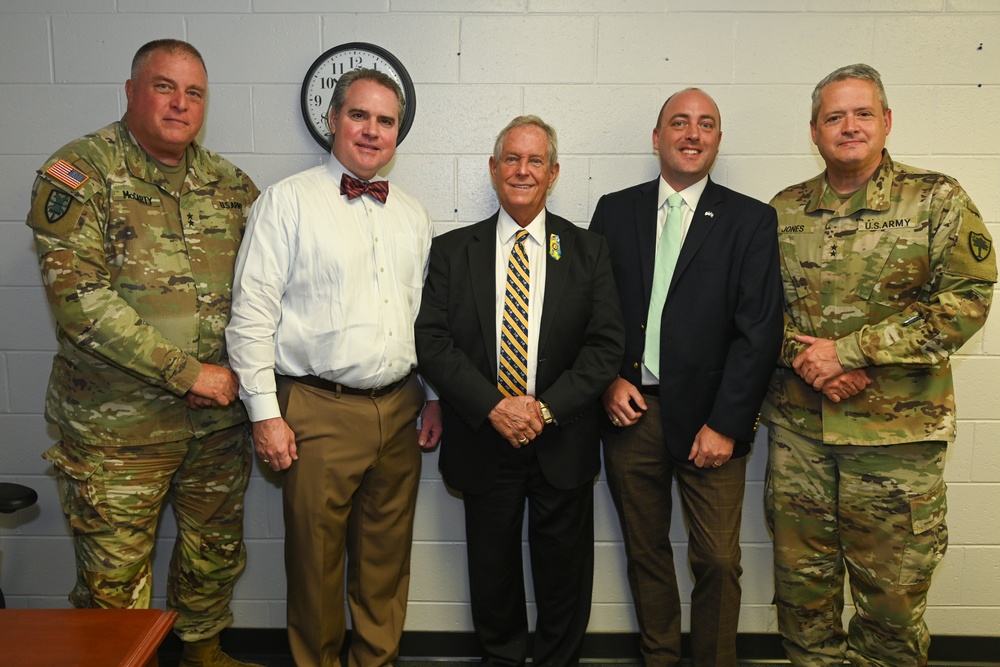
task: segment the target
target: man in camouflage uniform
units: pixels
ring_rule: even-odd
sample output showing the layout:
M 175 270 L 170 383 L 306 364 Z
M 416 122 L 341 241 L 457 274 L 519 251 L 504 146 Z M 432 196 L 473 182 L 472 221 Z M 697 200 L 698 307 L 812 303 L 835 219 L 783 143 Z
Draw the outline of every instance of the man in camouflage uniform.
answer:
M 875 665 L 897 667 L 926 664 L 929 636 L 923 617 L 932 572 L 946 550 L 944 460 L 946 447 L 957 431 L 950 357 L 985 323 L 997 274 L 991 238 L 976 207 L 958 183 L 947 176 L 898 164 L 883 150 L 892 120 L 879 74 L 866 64 L 840 68 L 821 81 L 813 91 L 812 138 L 827 166 L 824 174 L 781 191 L 771 202 L 778 212 L 785 302 L 785 333 L 782 351 L 762 412 L 770 424 L 769 473 L 765 500 L 774 537 L 777 613 L 787 655 L 794 665 Z M 856 612 L 846 633 L 841 625 L 845 564 Z
M 166 605 L 180 614 L 174 629 L 185 644 L 182 665 L 243 665 L 220 652 L 217 634 L 233 621 L 229 605 L 235 580 L 244 568 L 243 497 L 250 471 L 249 433 L 235 375 L 229 369 L 223 332 L 229 317 L 234 262 L 248 210 L 259 192 L 250 178 L 235 166 L 193 142 L 204 121 L 207 75 L 202 57 L 190 43 L 160 39 L 138 49 L 125 90 L 129 105 L 123 119 L 60 148 L 39 170 L 27 223 L 33 230 L 47 296 L 56 319 L 58 346 L 47 393 L 46 418 L 60 428 L 61 440 L 43 455 L 53 464 L 75 548 L 78 581 L 69 598 L 75 607 L 148 608 L 151 594 L 150 557 L 160 514 L 166 499 L 174 505 L 179 530 L 169 569 Z

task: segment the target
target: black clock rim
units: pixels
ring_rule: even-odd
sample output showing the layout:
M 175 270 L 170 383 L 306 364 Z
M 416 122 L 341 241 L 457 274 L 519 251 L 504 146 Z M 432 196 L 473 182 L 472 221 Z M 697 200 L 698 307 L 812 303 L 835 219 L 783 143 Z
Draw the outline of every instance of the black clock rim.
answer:
M 308 113 L 307 88 L 309 82 L 315 73 L 325 60 L 337 52 L 355 49 L 361 49 L 370 51 L 383 58 L 393 66 L 399 75 L 405 102 L 404 116 L 401 120 L 396 145 L 400 145 L 410 130 L 415 116 L 416 98 L 414 85 L 408 72 L 399 59 L 383 47 L 368 42 L 348 42 L 328 49 L 315 59 L 303 79 L 300 91 L 300 107 L 305 125 L 316 142 L 328 152 L 332 149 L 332 143 L 319 133 L 313 125 Z

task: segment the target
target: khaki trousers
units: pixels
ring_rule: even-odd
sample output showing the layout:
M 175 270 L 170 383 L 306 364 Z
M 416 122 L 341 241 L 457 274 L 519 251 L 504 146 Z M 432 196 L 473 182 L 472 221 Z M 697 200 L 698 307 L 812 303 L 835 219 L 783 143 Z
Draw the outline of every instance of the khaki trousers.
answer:
M 406 385 L 389 394 L 376 398 L 336 393 L 280 377 L 278 383 L 278 398 L 283 415 L 296 437 L 298 458 L 286 472 L 283 483 L 288 631 L 293 656 L 298 667 L 339 666 L 345 631 L 345 555 L 347 596 L 353 630 L 349 659 L 351 667 L 380 667 L 396 660 L 406 609 L 413 521 L 421 461 L 415 424 L 423 404 L 423 391 L 415 375 Z

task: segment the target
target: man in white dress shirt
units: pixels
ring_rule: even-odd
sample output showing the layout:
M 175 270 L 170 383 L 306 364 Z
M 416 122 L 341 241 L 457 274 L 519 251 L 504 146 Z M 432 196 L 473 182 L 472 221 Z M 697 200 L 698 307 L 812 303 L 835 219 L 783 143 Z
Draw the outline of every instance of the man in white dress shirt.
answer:
M 401 90 L 390 78 L 373 70 L 357 70 L 340 77 L 331 104 L 332 157 L 327 164 L 301 172 L 269 187 L 252 209 L 237 262 L 232 318 L 227 333 L 230 355 L 253 426 L 255 449 L 262 461 L 276 471 L 282 471 L 289 641 L 297 666 L 338 665 L 345 632 L 344 588 L 346 555 L 348 601 L 353 629 L 349 661 L 352 666 L 380 667 L 396 660 L 406 608 L 414 507 L 420 471 L 420 447 L 433 448 L 440 436 L 440 411 L 437 400 L 425 402 L 416 367 L 413 325 L 418 311 L 433 227 L 425 208 L 416 199 L 377 175 L 394 155 L 403 105 Z M 422 410 L 421 431 L 415 428 Z

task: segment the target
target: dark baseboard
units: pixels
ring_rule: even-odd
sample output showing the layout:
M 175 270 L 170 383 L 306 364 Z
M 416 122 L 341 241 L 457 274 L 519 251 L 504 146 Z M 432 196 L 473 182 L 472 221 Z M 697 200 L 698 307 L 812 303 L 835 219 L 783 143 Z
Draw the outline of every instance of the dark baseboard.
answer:
M 929 661 L 938 663 L 949 662 L 965 662 L 979 665 L 1000 666 L 1000 637 L 958 636 L 933 636 L 929 653 Z
M 460 660 L 479 656 L 478 645 L 472 632 L 405 632 L 401 644 L 401 658 L 415 660 Z M 1000 637 L 935 636 L 932 640 L 929 657 L 932 664 L 1000 665 Z M 287 632 L 282 628 L 255 629 L 231 628 L 223 632 L 222 641 L 224 646 L 246 654 L 273 655 L 289 655 Z M 581 659 L 590 662 L 641 662 L 638 650 L 638 636 L 633 633 L 591 633 L 586 636 Z M 741 633 L 737 640 L 737 653 L 742 661 L 779 662 L 785 660 L 780 635 L 767 633 Z M 170 654 L 180 654 L 180 642 L 172 633 L 162 645 L 161 651 Z M 689 654 L 687 634 L 683 638 L 685 655 Z

